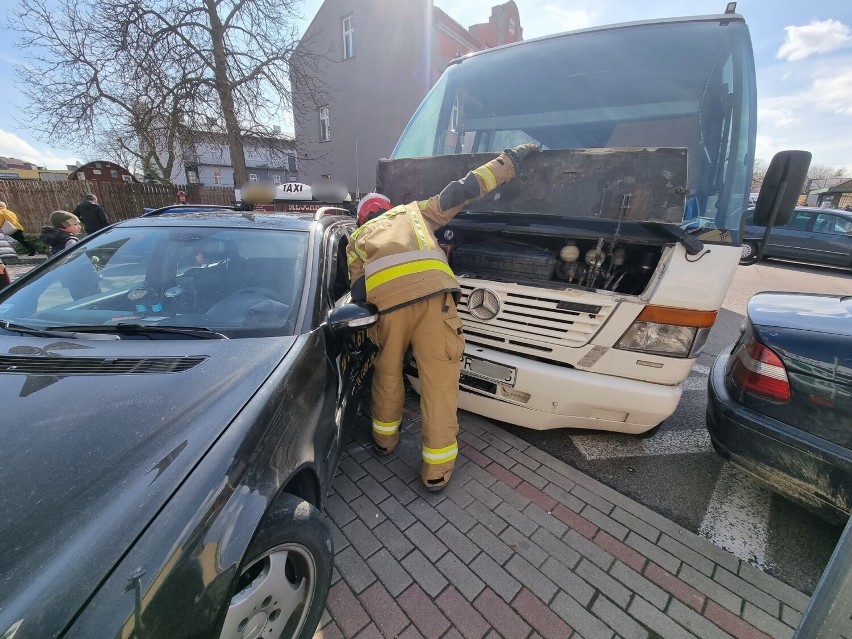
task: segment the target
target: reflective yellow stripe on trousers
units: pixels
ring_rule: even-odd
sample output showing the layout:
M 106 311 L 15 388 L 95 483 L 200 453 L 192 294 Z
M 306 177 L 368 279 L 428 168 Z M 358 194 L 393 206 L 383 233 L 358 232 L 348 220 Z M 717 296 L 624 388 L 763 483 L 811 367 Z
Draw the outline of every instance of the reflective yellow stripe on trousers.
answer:
M 458 444 L 456 442 L 446 447 L 437 449 L 429 448 L 424 445 L 422 449 L 422 458 L 425 463 L 434 464 L 441 464 L 455 460 L 458 454 Z
M 383 435 L 394 435 L 398 431 L 401 421 L 402 420 L 397 420 L 390 422 L 384 422 L 374 419 L 372 421 L 372 430 L 378 434 Z

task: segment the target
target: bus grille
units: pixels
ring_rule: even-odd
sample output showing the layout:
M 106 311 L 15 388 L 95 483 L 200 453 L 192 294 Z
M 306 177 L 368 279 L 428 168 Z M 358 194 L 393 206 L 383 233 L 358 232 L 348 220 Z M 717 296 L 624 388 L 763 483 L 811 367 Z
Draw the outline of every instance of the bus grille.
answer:
M 558 291 L 528 287 L 513 286 L 511 292 L 495 282 L 482 282 L 487 285 L 482 287 L 461 281 L 462 295 L 458 310 L 465 326 L 465 335 L 468 343 L 499 348 L 524 351 L 532 355 L 545 355 L 558 348 L 579 347 L 587 344 L 604 323 L 615 307 L 613 300 L 603 295 L 592 292 L 579 296 Z M 500 310 L 492 319 L 483 321 L 476 318 L 468 308 L 468 298 L 476 288 L 486 288 L 496 293 L 500 301 Z

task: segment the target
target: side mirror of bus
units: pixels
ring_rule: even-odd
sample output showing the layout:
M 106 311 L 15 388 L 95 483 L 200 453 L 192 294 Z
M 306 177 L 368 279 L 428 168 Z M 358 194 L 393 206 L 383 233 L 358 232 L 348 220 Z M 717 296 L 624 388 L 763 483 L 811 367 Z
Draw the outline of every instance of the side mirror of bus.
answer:
M 773 226 L 787 224 L 792 216 L 807 175 L 812 155 L 808 151 L 790 150 L 777 153 L 773 158 L 766 172 L 755 207 L 753 218 L 753 224 L 767 227 L 767 233 Z

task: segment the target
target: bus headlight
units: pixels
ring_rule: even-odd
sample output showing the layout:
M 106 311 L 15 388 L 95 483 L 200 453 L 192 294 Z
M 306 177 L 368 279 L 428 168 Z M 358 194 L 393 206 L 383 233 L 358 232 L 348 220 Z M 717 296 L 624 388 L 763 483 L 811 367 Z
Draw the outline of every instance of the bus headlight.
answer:
M 619 349 L 673 357 L 696 358 L 704 346 L 717 314 L 715 311 L 697 311 L 667 307 L 647 306 L 622 336 L 615 347 Z

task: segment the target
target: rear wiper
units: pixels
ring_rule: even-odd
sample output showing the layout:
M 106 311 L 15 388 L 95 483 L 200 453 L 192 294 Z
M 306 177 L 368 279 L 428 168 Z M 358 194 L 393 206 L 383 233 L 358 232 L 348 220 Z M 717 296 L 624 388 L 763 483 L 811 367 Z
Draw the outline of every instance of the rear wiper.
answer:
M 214 331 L 206 327 L 193 327 L 158 325 L 149 325 L 134 323 L 119 323 L 114 325 L 80 326 L 56 327 L 65 329 L 66 331 L 99 333 L 112 332 L 131 334 L 161 333 L 185 335 L 205 339 L 229 339 L 225 335 Z

